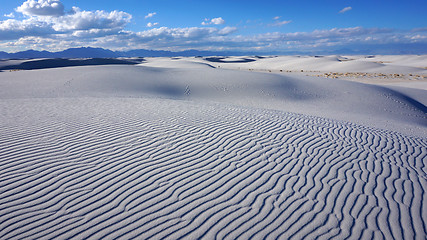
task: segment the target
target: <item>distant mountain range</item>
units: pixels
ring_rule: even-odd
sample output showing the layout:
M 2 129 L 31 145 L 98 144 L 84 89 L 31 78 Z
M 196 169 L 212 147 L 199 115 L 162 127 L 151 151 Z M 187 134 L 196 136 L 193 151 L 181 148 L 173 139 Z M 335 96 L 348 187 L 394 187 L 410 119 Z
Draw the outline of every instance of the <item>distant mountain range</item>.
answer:
M 412 44 L 397 44 L 375 45 L 355 45 L 351 47 L 337 49 L 302 51 L 291 51 L 281 52 L 277 51 L 273 52 L 255 52 L 221 51 L 210 51 L 188 50 L 175 52 L 171 51 L 157 50 L 149 50 L 141 49 L 125 51 L 113 51 L 108 49 L 87 47 L 75 48 L 71 48 L 63 51 L 55 52 L 30 50 L 13 53 L 9 53 L 0 51 L 0 59 L 18 59 L 41 58 L 106 58 L 129 57 L 177 57 L 206 56 L 237 56 L 260 55 L 333 55 L 337 54 L 360 55 L 383 54 L 383 55 L 414 54 L 427 54 L 427 43 L 414 43 Z
M 83 47 L 79 48 L 72 48 L 62 51 L 56 52 L 42 51 L 30 50 L 13 53 L 9 53 L 0 51 L 0 59 L 17 59 L 40 58 L 106 58 L 129 57 L 175 57 L 182 56 L 180 57 L 201 56 L 221 56 L 244 55 L 252 55 L 254 54 L 239 52 L 221 52 L 207 51 L 189 50 L 176 52 L 159 50 L 148 50 L 142 49 L 126 51 L 114 51 L 106 49 L 100 48 Z

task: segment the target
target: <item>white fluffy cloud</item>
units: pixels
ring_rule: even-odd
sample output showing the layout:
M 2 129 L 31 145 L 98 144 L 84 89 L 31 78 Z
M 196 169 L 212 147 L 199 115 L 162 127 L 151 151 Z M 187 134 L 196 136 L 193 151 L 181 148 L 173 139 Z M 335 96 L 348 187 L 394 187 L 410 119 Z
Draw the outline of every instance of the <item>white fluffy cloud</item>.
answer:
M 28 0 L 26 1 L 15 10 L 29 16 L 59 16 L 64 15 L 64 7 L 62 3 L 58 0 Z
M 52 28 L 52 24 L 32 18 L 29 19 L 26 19 L 21 21 L 13 19 L 8 19 L 4 21 L 0 21 L 0 40 L 9 40 L 18 39 L 22 37 L 29 36 L 47 36 L 56 32 Z
M 4 17 L 10 18 L 14 18 L 15 16 L 13 12 L 12 13 L 6 14 L 4 14 Z
M 225 24 L 225 20 L 224 20 L 220 17 L 216 18 L 215 18 L 211 20 L 211 24 L 212 23 L 216 25 Z
M 143 48 L 148 49 L 158 49 L 181 50 L 189 48 L 212 48 L 221 46 L 225 41 L 229 41 L 226 38 L 237 29 L 233 27 L 227 27 L 220 29 L 212 27 L 199 27 L 177 28 L 160 27 L 138 32 L 124 31 L 117 35 L 113 35 L 100 39 L 96 46 L 103 46 L 107 45 L 115 49 Z
M 151 12 L 153 13 L 148 13 L 145 17 L 145 19 L 150 18 L 157 14 L 156 12 Z
M 149 23 L 148 22 L 146 26 L 149 27 L 153 27 L 159 24 L 158 22 L 153 22 L 155 23 L 150 22 Z
M 213 24 L 214 25 L 218 25 L 225 24 L 225 20 L 223 19 L 221 18 L 223 17 L 219 17 L 217 18 L 209 19 L 205 18 L 205 20 L 200 24 L 205 25 L 209 25 Z
M 101 10 L 93 11 L 81 11 L 78 7 L 73 7 L 72 13 L 55 18 L 44 19 L 48 22 L 50 22 L 53 24 L 53 28 L 57 31 L 89 30 L 92 29 L 123 29 L 127 23 L 129 23 L 132 17 L 130 14 L 121 11 L 117 11 L 107 12 Z
M 352 8 L 351 6 L 348 7 L 346 7 L 339 11 L 339 13 L 344 13 L 353 9 Z
M 71 36 L 79 37 L 83 36 L 87 38 L 91 36 L 96 37 L 112 34 L 116 34 L 122 30 L 130 21 L 132 17 L 130 14 L 119 11 L 106 12 L 101 10 L 93 11 L 83 11 L 76 7 L 72 7 L 71 11 L 64 13 L 64 7 L 60 1 L 54 0 L 28 0 L 16 9 L 17 12 L 23 13 L 25 17 L 23 20 L 13 19 L 8 19 L 4 21 L 0 21 L 0 40 L 13 39 L 29 36 L 43 36 L 50 37 L 54 34 L 68 34 Z

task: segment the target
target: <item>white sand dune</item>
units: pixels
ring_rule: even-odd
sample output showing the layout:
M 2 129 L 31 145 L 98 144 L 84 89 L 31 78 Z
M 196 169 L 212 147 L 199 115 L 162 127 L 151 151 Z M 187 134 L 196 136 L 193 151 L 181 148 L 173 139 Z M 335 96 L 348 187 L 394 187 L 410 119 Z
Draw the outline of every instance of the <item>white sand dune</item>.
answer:
M 214 66 L 224 68 L 256 71 L 271 72 L 275 73 L 292 72 L 307 75 L 325 77 L 324 73 L 328 73 L 330 77 L 358 82 L 408 87 L 419 89 L 427 90 L 427 55 L 403 55 L 401 56 L 282 56 L 260 57 L 213 57 L 202 60 L 200 58 L 192 60 L 198 62 L 208 62 Z M 331 73 L 339 73 L 336 75 L 331 75 Z
M 198 62 L 193 58 L 170 60 L 158 58 L 139 65 L 88 66 L 5 72 L 0 74 L 0 239 L 127 239 L 131 238 L 150 239 L 250 239 L 271 238 L 286 239 L 344 239 L 392 239 L 426 239 L 427 142 L 426 95 L 424 90 L 384 87 L 291 74 L 269 74 L 211 68 L 204 60 Z
M 325 72 L 366 72 L 371 73 L 375 72 L 386 73 L 414 73 L 427 74 L 427 55 L 418 56 L 404 55 L 402 56 L 275 56 L 262 58 L 252 57 L 207 58 L 208 61 L 222 67 L 234 68 L 266 70 L 314 71 Z

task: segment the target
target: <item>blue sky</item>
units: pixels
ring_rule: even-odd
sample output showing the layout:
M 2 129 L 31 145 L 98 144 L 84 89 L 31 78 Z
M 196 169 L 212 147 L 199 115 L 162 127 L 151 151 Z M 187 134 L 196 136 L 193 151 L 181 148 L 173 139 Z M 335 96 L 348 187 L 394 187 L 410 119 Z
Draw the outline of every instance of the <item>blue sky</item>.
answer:
M 369 46 L 378 46 L 394 48 L 415 45 L 427 46 L 427 0 L 301 0 L 297 1 L 293 0 L 227 0 L 208 1 L 192 0 L 125 0 L 116 1 L 94 0 L 0 0 L 0 51 L 14 52 L 29 49 L 57 51 L 72 47 L 101 47 L 114 50 L 147 49 L 156 49 L 177 51 L 189 49 L 212 50 L 280 52 L 322 50 L 345 48 L 356 50 Z

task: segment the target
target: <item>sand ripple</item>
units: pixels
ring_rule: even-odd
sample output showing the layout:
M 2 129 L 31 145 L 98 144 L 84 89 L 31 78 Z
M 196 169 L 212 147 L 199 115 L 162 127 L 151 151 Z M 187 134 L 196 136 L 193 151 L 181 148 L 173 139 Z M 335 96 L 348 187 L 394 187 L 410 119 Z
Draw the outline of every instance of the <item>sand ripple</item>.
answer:
M 95 99 L 91 100 L 63 99 L 58 102 L 23 100 L 15 107 L 41 121 L 34 123 L 16 116 L 16 123 L 0 125 L 0 239 L 47 239 L 51 238 L 102 239 L 195 239 L 199 238 L 238 239 L 327 239 L 334 238 L 371 239 L 426 239 L 427 140 L 348 123 L 276 111 L 162 100 L 125 99 L 121 100 Z M 16 110 L 1 118 L 10 119 Z M 57 109 L 60 104 L 65 110 Z

